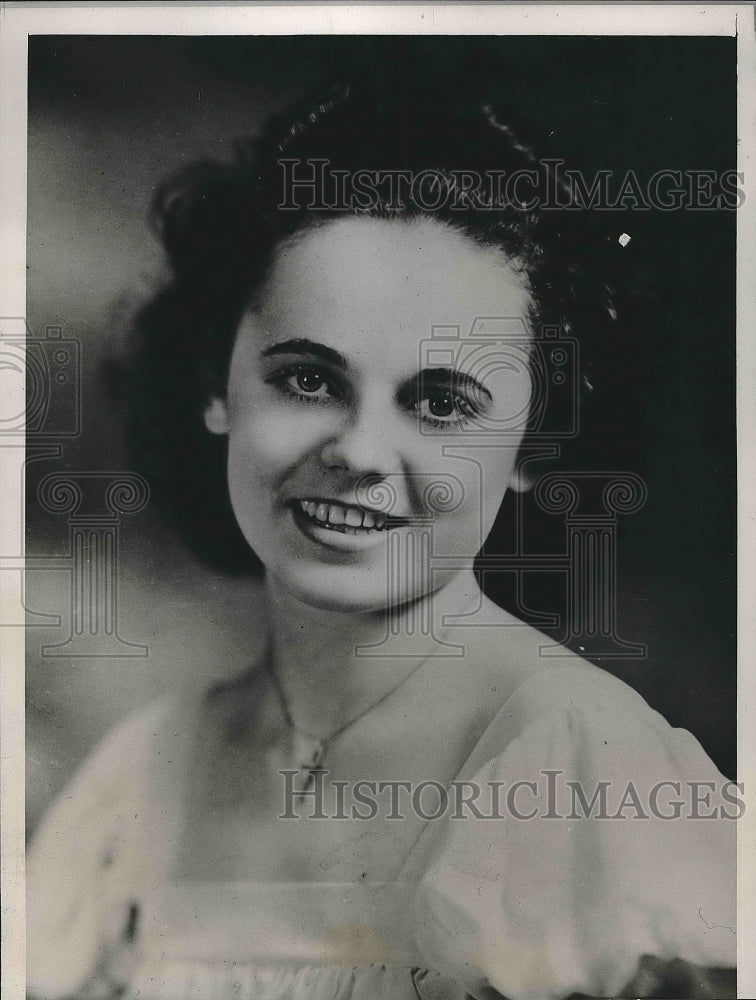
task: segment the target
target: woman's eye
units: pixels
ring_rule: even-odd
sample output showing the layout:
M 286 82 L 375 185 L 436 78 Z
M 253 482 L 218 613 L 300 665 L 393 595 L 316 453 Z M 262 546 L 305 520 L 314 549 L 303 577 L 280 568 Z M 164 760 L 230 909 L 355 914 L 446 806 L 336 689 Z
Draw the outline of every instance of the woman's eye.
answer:
M 451 392 L 447 392 L 442 395 L 432 397 L 428 399 L 428 408 L 431 414 L 436 417 L 447 417 L 455 412 L 455 401 Z
M 297 364 L 283 369 L 268 377 L 267 381 L 277 385 L 280 390 L 290 397 L 305 402 L 330 402 L 341 398 L 338 388 L 328 374 L 321 369 L 310 365 Z
M 317 393 L 323 388 L 327 388 L 327 383 L 324 378 L 320 373 L 316 372 L 302 371 L 291 377 L 294 379 L 297 388 L 306 393 Z
M 450 427 L 464 424 L 475 414 L 472 406 L 461 396 L 450 389 L 440 389 L 436 391 L 426 391 L 425 396 L 415 405 L 420 416 L 425 422 L 437 427 Z

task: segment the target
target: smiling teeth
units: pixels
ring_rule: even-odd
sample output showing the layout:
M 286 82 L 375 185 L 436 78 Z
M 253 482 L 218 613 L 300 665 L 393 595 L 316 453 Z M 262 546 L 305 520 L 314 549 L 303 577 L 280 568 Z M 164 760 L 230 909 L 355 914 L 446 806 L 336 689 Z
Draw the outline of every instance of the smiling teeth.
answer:
M 334 527 L 348 534 L 356 534 L 358 530 L 382 530 L 386 522 L 386 513 L 366 511 L 357 507 L 302 500 L 298 502 L 303 512 L 325 527 Z

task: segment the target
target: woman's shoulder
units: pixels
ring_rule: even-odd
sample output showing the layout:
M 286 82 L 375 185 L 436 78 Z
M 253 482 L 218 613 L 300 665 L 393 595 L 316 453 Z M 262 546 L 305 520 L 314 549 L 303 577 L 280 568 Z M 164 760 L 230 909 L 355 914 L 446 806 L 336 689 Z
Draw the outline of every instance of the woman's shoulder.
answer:
M 75 779 L 102 780 L 106 786 L 112 786 L 117 773 L 127 773 L 133 783 L 141 772 L 151 773 L 162 763 L 172 759 L 171 751 L 185 733 L 188 722 L 196 712 L 199 698 L 195 695 L 169 693 L 154 698 L 133 710 L 102 737 L 86 759 Z
M 94 758 L 127 751 L 132 751 L 131 760 L 139 760 L 148 754 L 166 733 L 166 727 L 178 722 L 178 716 L 188 710 L 191 701 L 187 696 L 169 693 L 157 696 L 131 710 L 105 734 L 92 752 Z
M 186 766 L 180 747 L 193 699 L 165 695 L 134 711 L 100 740 L 49 808 L 31 839 L 27 860 L 27 958 L 29 990 L 34 994 L 53 996 L 73 994 L 96 965 L 102 935 L 119 934 L 121 929 L 102 926 L 112 916 L 118 922 L 131 904 L 120 899 L 114 886 L 127 885 L 131 890 L 160 876 L 163 859 L 170 851 L 173 796 L 180 784 L 177 779 Z
M 692 779 L 714 778 L 724 780 L 696 737 L 686 729 L 674 727 L 631 686 L 602 667 L 595 665 L 568 651 L 556 656 L 551 655 L 525 669 L 498 704 L 467 762 L 467 769 L 519 753 L 526 754 L 531 762 L 539 759 L 565 762 L 587 774 L 602 761 L 618 777 L 624 772 L 630 775 L 643 772 L 647 779 L 669 777 L 671 772 L 690 771 Z M 526 641 L 545 641 L 531 636 Z
M 668 962 L 678 959 L 699 967 L 734 966 L 735 820 L 740 813 L 737 795 L 690 733 L 672 727 L 628 685 L 566 650 L 555 649 L 544 635 L 512 625 L 513 641 L 485 651 L 487 640 L 476 644 L 487 671 L 496 677 L 498 655 L 500 675 L 512 678 L 512 657 L 536 658 L 517 672 L 452 786 L 452 816 L 441 819 L 416 853 L 423 868 L 418 896 L 418 941 L 433 967 L 470 985 L 472 993 L 490 985 L 505 996 L 617 995 L 630 981 L 644 955 Z
M 102 736 L 49 807 L 30 842 L 30 861 L 32 865 L 52 853 L 53 842 L 61 844 L 68 838 L 75 839 L 87 831 L 90 840 L 92 831 L 99 830 L 104 836 L 110 828 L 118 825 L 118 817 L 126 811 L 138 808 L 148 794 L 153 798 L 162 794 L 158 789 L 173 786 L 179 771 L 186 769 L 185 750 L 191 719 L 196 713 L 197 698 L 193 696 L 169 694 L 158 697 L 135 709 Z
M 665 721 L 632 686 L 487 600 L 473 624 L 452 631 L 451 638 L 464 644 L 464 659 L 475 667 L 472 674 L 487 699 L 492 725 L 506 722 L 509 730 L 516 724 L 522 727 L 548 714 L 570 713 L 576 717 L 582 715 L 588 720 L 596 718 L 597 712 L 608 714 L 615 713 L 626 719 L 644 720 L 657 726 L 667 725 Z

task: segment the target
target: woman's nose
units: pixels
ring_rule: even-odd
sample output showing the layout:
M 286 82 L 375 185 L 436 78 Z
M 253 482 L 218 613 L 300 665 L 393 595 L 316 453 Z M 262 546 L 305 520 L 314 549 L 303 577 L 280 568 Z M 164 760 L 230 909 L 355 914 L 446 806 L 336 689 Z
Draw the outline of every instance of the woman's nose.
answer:
M 328 468 L 340 468 L 359 475 L 371 474 L 385 476 L 398 471 L 397 438 L 397 429 L 392 421 L 386 417 L 385 407 L 362 406 L 347 415 L 336 433 L 325 442 L 322 449 L 322 460 Z

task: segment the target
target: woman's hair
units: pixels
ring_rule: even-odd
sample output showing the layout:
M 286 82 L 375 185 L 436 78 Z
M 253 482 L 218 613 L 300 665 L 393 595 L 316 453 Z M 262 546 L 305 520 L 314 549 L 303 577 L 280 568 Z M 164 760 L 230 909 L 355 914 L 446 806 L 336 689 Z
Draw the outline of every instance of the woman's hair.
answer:
M 157 193 L 152 215 L 170 263 L 172 279 L 141 311 L 135 324 L 134 351 L 119 383 L 127 401 L 127 437 L 133 468 L 147 477 L 157 504 L 195 555 L 214 568 L 238 574 L 258 565 L 236 523 L 228 497 L 225 468 L 226 440 L 205 430 L 204 411 L 210 397 L 225 395 L 230 356 L 239 322 L 261 292 L 278 246 L 308 229 L 346 215 L 396 219 L 433 218 L 480 243 L 499 248 L 526 279 L 532 304 L 529 321 L 537 340 L 543 330 L 580 345 L 581 364 L 570 354 L 565 377 L 572 382 L 531 415 L 530 436 L 571 420 L 577 394 L 591 388 L 590 346 L 617 319 L 602 266 L 617 238 L 604 236 L 554 169 L 554 161 L 538 161 L 511 114 L 486 101 L 435 94 L 405 86 L 396 90 L 352 82 L 332 84 L 314 97 L 270 119 L 261 136 L 239 145 L 233 163 L 200 162 L 165 183 Z

